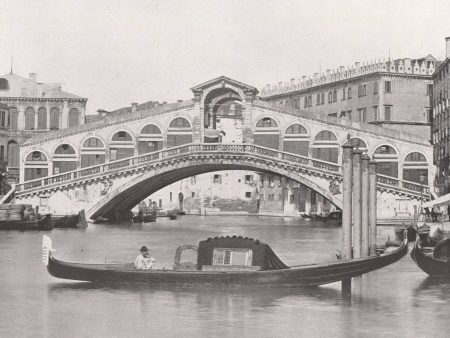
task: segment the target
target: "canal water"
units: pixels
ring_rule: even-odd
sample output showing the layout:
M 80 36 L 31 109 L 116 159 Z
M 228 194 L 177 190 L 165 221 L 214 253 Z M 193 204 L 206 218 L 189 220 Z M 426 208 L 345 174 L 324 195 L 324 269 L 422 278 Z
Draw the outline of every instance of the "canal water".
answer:
M 342 296 L 339 283 L 313 288 L 194 287 L 164 287 L 128 286 L 104 287 L 87 283 L 60 280 L 50 276 L 41 262 L 41 242 L 43 232 L 2 231 L 0 237 L 0 337 L 448 337 L 450 330 L 450 282 L 434 282 L 414 264 L 409 255 L 397 263 L 354 280 L 351 298 Z M 216 217 L 182 216 L 176 220 L 160 219 L 156 222 L 142 225 L 132 224 L 89 224 L 87 229 L 57 229 L 46 233 L 51 236 L 57 257 L 64 260 L 96 263 L 133 261 L 142 245 L 150 247 L 159 267 L 172 267 L 176 247 L 182 244 L 196 244 L 207 237 L 233 234 L 253 237 L 268 243 L 287 265 L 333 260 L 340 243 L 340 228 L 329 224 L 299 219 L 288 219 L 265 217 Z M 380 244 L 393 235 L 393 228 L 380 227 L 378 232 Z

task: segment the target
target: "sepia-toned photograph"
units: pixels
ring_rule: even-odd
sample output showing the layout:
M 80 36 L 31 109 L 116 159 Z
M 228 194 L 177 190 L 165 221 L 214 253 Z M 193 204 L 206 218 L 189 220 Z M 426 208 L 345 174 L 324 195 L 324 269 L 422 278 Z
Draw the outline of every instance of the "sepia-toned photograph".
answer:
M 239 338 L 336 337 L 449 337 L 450 325 L 450 1 L 366 0 L 97 0 L 0 0 L 0 337 L 66 338 L 91 337 L 235 337 Z

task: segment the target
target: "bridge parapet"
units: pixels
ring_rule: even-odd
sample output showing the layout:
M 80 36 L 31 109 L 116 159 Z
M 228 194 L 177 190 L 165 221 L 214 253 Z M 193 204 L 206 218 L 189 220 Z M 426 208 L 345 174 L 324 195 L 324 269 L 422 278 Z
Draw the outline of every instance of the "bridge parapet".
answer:
M 284 166 L 308 176 L 323 176 L 329 180 L 342 181 L 342 166 L 338 164 L 324 161 L 310 157 L 289 153 L 252 144 L 188 144 L 111 162 L 26 182 L 16 185 L 16 197 L 38 194 L 49 190 L 62 189 L 73 184 L 82 184 L 88 181 L 100 179 L 118 174 L 123 174 L 151 166 L 164 166 L 167 161 L 188 159 L 192 157 L 197 157 L 207 162 L 208 159 L 226 159 L 235 156 L 246 157 L 250 161 L 257 161 L 269 163 L 273 166 Z M 379 190 L 406 195 L 415 198 L 421 197 L 429 199 L 430 190 L 428 186 L 378 174 Z

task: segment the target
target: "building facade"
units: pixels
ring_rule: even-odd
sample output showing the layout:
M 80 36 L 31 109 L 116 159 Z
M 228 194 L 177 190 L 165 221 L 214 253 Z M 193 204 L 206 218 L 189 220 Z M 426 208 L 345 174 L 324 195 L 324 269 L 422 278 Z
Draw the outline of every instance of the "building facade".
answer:
M 450 139 L 449 135 L 450 123 L 450 98 L 449 94 L 450 90 L 450 36 L 445 39 L 446 45 L 446 57 L 444 61 L 439 64 L 433 76 L 434 87 L 433 94 L 433 116 L 432 141 L 434 148 L 434 163 L 437 167 L 437 172 L 435 180 L 435 187 L 437 194 L 442 195 L 450 192 Z
M 9 140 L 6 149 L 6 157 L 8 161 L 9 180 L 13 181 L 17 180 L 19 176 L 19 146 L 27 139 L 38 133 L 44 133 L 50 131 L 78 126 L 85 123 L 86 99 L 62 90 L 61 84 L 57 83 L 41 83 L 37 81 L 37 75 L 31 72 L 28 79 L 12 73 L 0 76 L 0 102 L 9 107 L 9 113 L 6 119 L 6 127 L 9 132 Z
M 304 76 L 300 79 L 293 79 L 289 82 L 276 85 L 268 85 L 260 91 L 261 99 L 322 115 L 349 119 L 353 121 L 375 124 L 389 128 L 413 133 L 430 140 L 430 128 L 432 120 L 432 94 L 433 83 L 432 78 L 436 65 L 436 59 L 431 55 L 418 59 L 407 58 L 383 62 L 373 62 L 361 65 L 358 61 L 350 68 L 340 67 L 336 70 L 327 70 L 325 74 L 316 73 L 311 77 Z

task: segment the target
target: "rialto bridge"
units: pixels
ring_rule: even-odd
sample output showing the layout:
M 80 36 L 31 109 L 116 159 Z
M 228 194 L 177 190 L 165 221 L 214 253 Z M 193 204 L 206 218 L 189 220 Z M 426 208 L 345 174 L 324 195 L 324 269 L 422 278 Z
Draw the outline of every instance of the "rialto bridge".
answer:
M 378 164 L 378 204 L 380 217 L 392 217 L 396 211 L 393 205 L 402 205 L 407 211 L 422 198 L 430 198 L 429 182 L 433 182 L 432 147 L 414 135 L 341 119 L 321 117 L 310 113 L 258 100 L 256 88 L 225 77 L 220 77 L 192 88 L 194 99 L 141 110 L 134 103 L 131 109 L 109 115 L 101 121 L 39 135 L 25 143 L 20 150 L 20 183 L 15 188 L 16 203 L 28 203 L 57 212 L 77 211 L 84 208 L 88 217 L 95 219 L 100 216 L 112 218 L 117 211 L 129 210 L 146 197 L 169 184 L 194 175 L 221 170 L 249 170 L 272 173 L 293 179 L 314 190 L 337 206 L 341 207 L 342 146 L 349 134 L 354 144 L 368 153 Z

